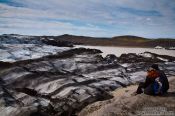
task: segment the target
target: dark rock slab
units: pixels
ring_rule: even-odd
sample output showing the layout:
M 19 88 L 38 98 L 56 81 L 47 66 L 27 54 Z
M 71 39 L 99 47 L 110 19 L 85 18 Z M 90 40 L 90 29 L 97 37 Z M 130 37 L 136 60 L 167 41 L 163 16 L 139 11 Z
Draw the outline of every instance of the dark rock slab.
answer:
M 115 55 L 109 55 L 104 58 L 100 55 L 101 51 L 94 49 L 77 48 L 73 49 L 67 50 L 57 54 L 45 56 L 40 58 L 20 61 L 12 62 L 14 63 L 2 62 L 0 63 L 0 67 L 2 67 L 0 71 L 0 107 L 1 105 L 0 113 L 5 116 L 14 114 L 14 116 L 23 115 L 44 115 L 48 116 L 61 115 L 74 115 L 87 105 L 96 101 L 113 98 L 112 97 L 109 92 L 114 90 L 119 87 L 124 87 L 135 82 L 143 80 L 145 76 L 144 73 L 147 69 L 152 63 L 158 63 L 161 69 L 165 70 L 166 74 L 169 76 L 175 75 L 175 71 L 174 69 L 175 63 L 172 57 L 165 57 L 152 54 L 156 57 L 147 58 L 141 55 L 131 54 L 124 54 L 117 58 Z M 158 57 L 162 57 L 168 59 L 167 62 L 157 58 Z M 127 62 L 127 66 L 123 65 Z

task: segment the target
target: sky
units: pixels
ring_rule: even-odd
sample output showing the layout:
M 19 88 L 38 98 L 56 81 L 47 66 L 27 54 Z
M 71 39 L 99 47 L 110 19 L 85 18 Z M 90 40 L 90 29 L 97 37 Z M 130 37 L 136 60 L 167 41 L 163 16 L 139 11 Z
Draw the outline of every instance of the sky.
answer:
M 153 38 L 175 38 L 175 0 L 0 0 L 0 34 L 11 34 L 36 35 L 57 35 L 68 34 L 89 36 L 98 37 L 110 37 L 124 35 L 132 35 Z

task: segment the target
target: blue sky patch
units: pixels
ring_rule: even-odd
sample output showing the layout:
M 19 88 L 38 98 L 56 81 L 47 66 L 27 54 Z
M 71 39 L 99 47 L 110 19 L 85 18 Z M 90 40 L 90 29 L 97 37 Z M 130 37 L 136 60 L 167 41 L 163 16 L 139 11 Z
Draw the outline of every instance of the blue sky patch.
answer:
M 0 0 L 0 3 L 6 4 L 10 6 L 17 7 L 23 7 L 25 6 L 19 3 L 15 2 L 15 0 Z
M 135 15 L 142 16 L 159 16 L 157 17 L 162 16 L 161 13 L 155 10 L 140 10 L 132 8 L 120 7 L 119 10 L 121 11 L 130 13 Z

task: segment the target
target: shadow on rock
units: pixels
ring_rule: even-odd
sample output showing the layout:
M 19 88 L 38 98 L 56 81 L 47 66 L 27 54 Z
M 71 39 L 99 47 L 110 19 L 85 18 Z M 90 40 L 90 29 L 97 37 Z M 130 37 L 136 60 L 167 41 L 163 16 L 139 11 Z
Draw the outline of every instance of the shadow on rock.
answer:
M 161 97 L 175 97 L 175 92 L 169 92 L 164 95 Z

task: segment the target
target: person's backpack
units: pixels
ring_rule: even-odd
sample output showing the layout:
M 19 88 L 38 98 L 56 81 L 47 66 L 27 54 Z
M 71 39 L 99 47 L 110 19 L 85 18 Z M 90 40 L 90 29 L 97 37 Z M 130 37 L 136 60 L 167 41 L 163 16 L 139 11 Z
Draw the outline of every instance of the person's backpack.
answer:
M 163 93 L 166 93 L 168 91 L 169 87 L 169 83 L 167 77 L 163 71 L 159 71 L 159 78 L 160 76 L 159 80 L 162 84 L 162 89 Z
M 162 82 L 160 81 L 160 77 L 159 77 L 155 79 L 153 86 L 153 90 L 155 95 L 158 95 L 163 93 L 162 86 Z

